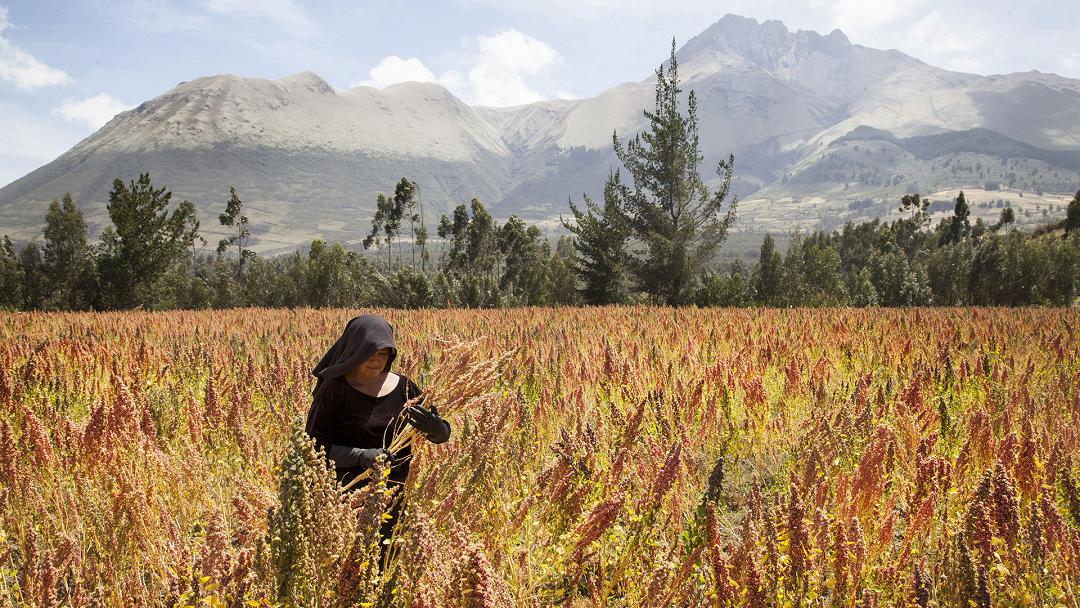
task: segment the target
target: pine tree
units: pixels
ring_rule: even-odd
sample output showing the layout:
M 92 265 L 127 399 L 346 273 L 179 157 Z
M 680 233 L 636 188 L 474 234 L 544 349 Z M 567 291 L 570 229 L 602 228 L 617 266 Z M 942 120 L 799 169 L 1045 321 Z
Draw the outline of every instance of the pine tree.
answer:
M 156 189 L 151 185 L 149 173 L 142 173 L 137 181 L 132 180 L 127 187 L 120 178 L 114 180 L 107 207 L 113 225 L 102 232 L 99 259 L 99 269 L 108 304 L 113 307 L 123 308 L 153 304 L 152 284 L 183 254 L 186 247 L 197 235 L 198 224 L 194 221 L 194 206 L 186 200 L 170 213 L 167 210 L 172 194 L 164 188 Z
M 491 280 L 500 275 L 498 267 L 498 225 L 482 203 L 477 198 L 473 198 L 470 203 L 472 218 L 468 225 L 466 252 L 468 259 L 474 270 L 486 272 Z
M 780 253 L 776 251 L 775 242 L 771 234 L 766 234 L 760 249 L 759 260 L 754 275 L 754 287 L 757 300 L 760 304 L 767 306 L 775 306 L 781 304 L 782 292 L 782 283 L 783 263 Z
M 9 237 L 5 235 L 0 243 L 0 309 L 13 310 L 20 308 L 22 304 L 21 290 L 22 286 L 21 269 L 15 248 Z
M 584 285 L 579 290 L 586 303 L 599 305 L 625 303 L 629 301 L 627 289 L 626 246 L 629 228 L 623 220 L 618 208 L 617 190 L 619 183 L 619 173 L 612 173 L 604 188 L 604 203 L 602 208 L 588 196 L 584 196 L 586 209 L 582 211 L 570 200 L 569 205 L 575 219 L 573 224 L 561 219 L 562 224 L 576 236 L 573 242 L 576 252 L 573 269 Z
M 466 236 L 470 220 L 467 208 L 464 204 L 459 204 L 452 213 L 452 219 L 443 214 L 437 229 L 437 234 L 440 238 L 448 240 L 449 249 L 444 254 L 443 266 L 445 270 L 464 270 L 467 260 L 465 249 L 466 245 Z
M 504 269 L 499 281 L 499 286 L 503 293 L 509 295 L 513 303 L 532 306 L 546 303 L 549 280 L 548 261 L 550 257 L 550 246 L 542 240 L 540 229 L 536 226 L 527 226 L 523 220 L 516 215 L 512 215 L 498 230 L 497 236 L 499 251 L 505 258 Z
M 1068 204 L 1065 225 L 1065 233 L 1067 234 L 1079 228 L 1080 228 L 1080 190 L 1078 190 L 1071 202 Z
M 1013 209 L 1011 207 L 1002 209 L 998 222 L 990 226 L 990 231 L 997 231 L 1004 227 L 1013 224 L 1015 221 L 1015 214 Z
M 65 194 L 61 202 L 54 199 L 50 204 L 45 220 L 43 255 L 43 263 L 50 303 L 62 309 L 75 310 L 84 307 L 82 287 L 88 280 L 87 276 L 92 270 L 90 255 L 91 251 L 86 238 L 86 225 L 82 211 L 76 206 L 70 194 Z
M 575 305 L 580 303 L 579 294 L 577 287 L 577 279 L 573 263 L 576 251 L 574 243 L 572 238 L 564 235 L 559 238 L 549 263 L 550 275 L 550 296 L 552 305 Z
M 449 248 L 445 255 L 440 275 L 437 279 L 437 290 L 454 304 L 473 307 L 487 307 L 499 305 L 498 279 L 501 275 L 499 267 L 500 257 L 498 238 L 499 227 L 481 202 L 474 197 L 468 208 L 463 204 L 455 208 L 452 220 L 445 215 L 442 216 L 438 227 L 438 236 L 447 240 Z
M 810 290 L 806 283 L 805 256 L 806 245 L 800 232 L 795 231 L 790 236 L 787 250 L 780 268 L 780 282 L 782 288 L 779 298 L 780 304 L 788 306 L 807 306 L 810 302 Z
M 954 212 L 948 223 L 947 230 L 942 237 L 942 244 L 951 244 L 958 243 L 969 235 L 971 227 L 969 219 L 970 215 L 970 210 L 965 198 L 963 191 L 961 191 L 955 200 Z
M 612 136 L 616 154 L 632 178 L 633 188 L 622 184 L 616 189 L 619 205 L 633 236 L 644 248 L 630 258 L 640 286 L 655 298 L 675 307 L 685 302 L 687 288 L 694 277 L 700 274 L 724 240 L 735 217 L 736 200 L 732 200 L 725 214 L 721 210 L 729 193 L 734 157 L 719 162 L 717 170 L 722 179 L 720 187 L 712 193 L 698 173 L 698 167 L 703 158 L 699 150 L 697 107 L 695 92 L 689 92 L 686 116 L 679 111 L 679 82 L 674 39 L 667 70 L 661 65 L 657 72 L 655 110 L 643 112 L 649 123 L 649 129 L 631 139 L 624 148 L 615 132 Z
M 218 254 L 224 253 L 231 246 L 235 244 L 237 248 L 238 258 L 237 277 L 242 279 L 245 262 L 255 256 L 254 252 L 246 248 L 250 240 L 249 220 L 242 212 L 242 202 L 237 195 L 234 187 L 230 187 L 230 197 L 227 203 L 225 212 L 219 215 L 219 222 L 222 226 L 235 230 L 235 234 L 231 234 L 226 238 L 220 240 L 217 249 Z
M 21 268 L 20 276 L 22 280 L 21 284 L 22 306 L 24 310 L 40 310 L 44 308 L 48 291 L 44 262 L 39 244 L 34 240 L 25 245 L 18 255 L 18 261 Z

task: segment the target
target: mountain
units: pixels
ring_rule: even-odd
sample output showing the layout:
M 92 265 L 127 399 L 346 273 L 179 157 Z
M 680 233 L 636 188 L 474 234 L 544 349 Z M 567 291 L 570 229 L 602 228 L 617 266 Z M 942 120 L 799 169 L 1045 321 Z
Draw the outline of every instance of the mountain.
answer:
M 413 83 L 338 91 L 310 72 L 275 81 L 217 75 L 185 83 L 119 116 L 51 163 L 0 189 L 0 224 L 16 238 L 31 238 L 40 228 L 47 201 L 70 191 L 85 209 L 93 233 L 105 225 L 104 201 L 115 177 L 130 179 L 149 169 L 154 182 L 197 204 L 207 236 L 216 235 L 212 219 L 223 209 L 229 186 L 236 186 L 257 231 L 256 249 L 265 253 L 287 250 L 318 237 L 357 242 L 367 232 L 377 192 L 389 191 L 402 175 L 419 182 L 428 224 L 459 203 L 478 196 L 498 218 L 517 213 L 538 222 L 565 214 L 567 197 L 597 196 L 608 173 L 620 165 L 611 150 L 612 132 L 626 139 L 647 126 L 641 110 L 652 108 L 655 76 L 619 85 L 591 98 L 542 102 L 510 108 L 470 107 L 436 84 Z M 843 33 L 790 32 L 780 21 L 758 22 L 729 14 L 687 42 L 676 52 L 684 88 L 696 91 L 705 177 L 713 179 L 717 161 L 734 152 L 741 229 L 786 229 L 796 226 L 831 225 L 846 219 L 887 214 L 904 192 L 943 193 L 962 187 L 1000 193 L 1003 188 L 1029 191 L 1024 204 L 1052 204 L 1054 194 L 1074 190 L 1080 182 L 1080 81 L 1037 72 L 987 76 L 949 72 L 900 53 L 853 45 Z
M 340 93 L 314 74 L 305 73 L 277 81 L 215 76 L 181 84 L 167 93 L 120 115 L 59 158 L 0 190 L 0 215 L 5 226 L 41 221 L 47 200 L 70 190 L 78 201 L 105 201 L 114 177 L 129 179 L 148 169 L 155 185 L 168 185 L 177 200 L 187 198 L 197 203 L 207 234 L 230 185 L 235 185 L 255 228 L 260 250 L 287 248 L 321 237 L 356 239 L 370 217 L 375 192 L 389 190 L 403 174 L 421 183 L 423 198 L 439 201 L 467 195 L 496 200 L 511 184 L 506 160 L 512 155 L 496 130 L 445 89 L 433 84 L 405 83 L 380 90 L 362 86 Z M 103 204 L 90 204 L 87 215 L 91 229 L 102 227 L 107 220 Z

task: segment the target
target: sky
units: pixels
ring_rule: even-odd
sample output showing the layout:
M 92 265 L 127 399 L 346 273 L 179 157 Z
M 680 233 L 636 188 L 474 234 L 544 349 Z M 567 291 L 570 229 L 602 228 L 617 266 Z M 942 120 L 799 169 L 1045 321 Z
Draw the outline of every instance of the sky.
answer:
M 790 30 L 807 29 L 825 34 L 839 27 L 854 44 L 900 51 L 942 68 L 984 74 L 1037 70 L 1080 79 L 1080 51 L 1074 32 L 1080 21 L 1080 0 L 1063 0 L 759 0 L 449 0 L 424 2 L 405 0 L 0 0 L 0 187 L 49 162 L 103 125 L 115 114 L 164 93 L 181 82 L 216 74 L 275 79 L 310 70 L 340 90 L 359 85 L 382 87 L 405 80 L 435 81 L 473 105 L 510 106 L 543 99 L 589 97 L 622 82 L 643 80 L 667 57 L 672 36 L 681 44 L 729 12 L 762 20 L 781 20 Z

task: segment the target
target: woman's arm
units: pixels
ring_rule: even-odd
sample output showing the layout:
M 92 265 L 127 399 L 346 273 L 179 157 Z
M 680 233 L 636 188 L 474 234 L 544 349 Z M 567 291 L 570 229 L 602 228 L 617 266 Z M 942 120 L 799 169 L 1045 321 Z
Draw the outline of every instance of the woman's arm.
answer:
M 333 385 L 328 384 L 321 387 L 315 396 L 309 410 L 305 430 L 315 440 L 317 445 L 325 450 L 326 456 L 334 462 L 335 468 L 371 467 L 380 453 L 390 454 L 381 448 L 360 448 L 335 444 L 333 430 L 337 424 L 339 412 L 338 405 L 341 397 L 335 392 Z
M 326 381 L 315 394 L 307 416 L 305 431 L 314 439 L 317 445 L 326 451 L 329 457 L 334 444 L 334 430 L 337 424 L 339 416 L 339 403 L 334 386 Z

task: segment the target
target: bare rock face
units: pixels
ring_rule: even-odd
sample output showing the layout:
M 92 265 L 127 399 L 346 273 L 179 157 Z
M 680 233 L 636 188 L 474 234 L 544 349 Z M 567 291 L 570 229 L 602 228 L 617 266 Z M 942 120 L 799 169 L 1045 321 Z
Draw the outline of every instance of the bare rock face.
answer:
M 215 235 L 211 220 L 224 206 L 229 186 L 236 186 L 260 232 L 255 248 L 264 253 L 289 250 L 316 237 L 355 242 L 366 232 L 377 192 L 390 191 L 402 175 L 419 182 L 429 224 L 455 205 L 478 196 L 501 218 L 515 212 L 536 221 L 565 213 L 567 197 L 597 196 L 609 171 L 618 164 L 611 150 L 612 132 L 626 139 L 647 126 L 641 111 L 652 106 L 655 77 L 619 85 L 589 99 L 541 102 L 512 108 L 470 107 L 437 84 L 404 82 L 381 90 L 363 86 L 339 92 L 313 73 L 307 72 L 276 81 L 220 75 L 187 82 L 122 114 L 51 163 L 0 189 L 0 225 L 15 238 L 30 239 L 40 231 L 48 201 L 70 191 L 84 208 L 93 234 L 107 225 L 104 203 L 113 178 L 131 179 L 149 170 L 155 184 L 170 187 L 176 200 L 191 199 L 203 215 L 203 232 Z M 1080 147 L 1080 81 L 1035 72 L 984 77 L 941 70 L 900 53 L 852 45 L 843 33 L 790 32 L 780 21 L 764 22 L 728 15 L 687 42 L 677 53 L 684 88 L 696 90 L 705 176 L 710 179 L 717 160 L 736 154 L 736 191 L 753 203 L 742 209 L 743 228 L 776 228 L 768 219 L 789 200 L 819 199 L 840 204 L 863 197 L 895 197 L 914 186 L 925 192 L 1002 178 L 1029 190 L 1064 187 L 1080 170 L 1062 150 Z M 896 158 L 853 153 L 860 136 L 883 145 L 880 132 L 897 139 L 939 136 L 938 157 L 889 143 Z M 970 155 L 979 165 L 1022 160 L 1025 172 L 957 172 L 941 168 Z M 814 224 L 830 209 L 804 205 L 781 215 Z

